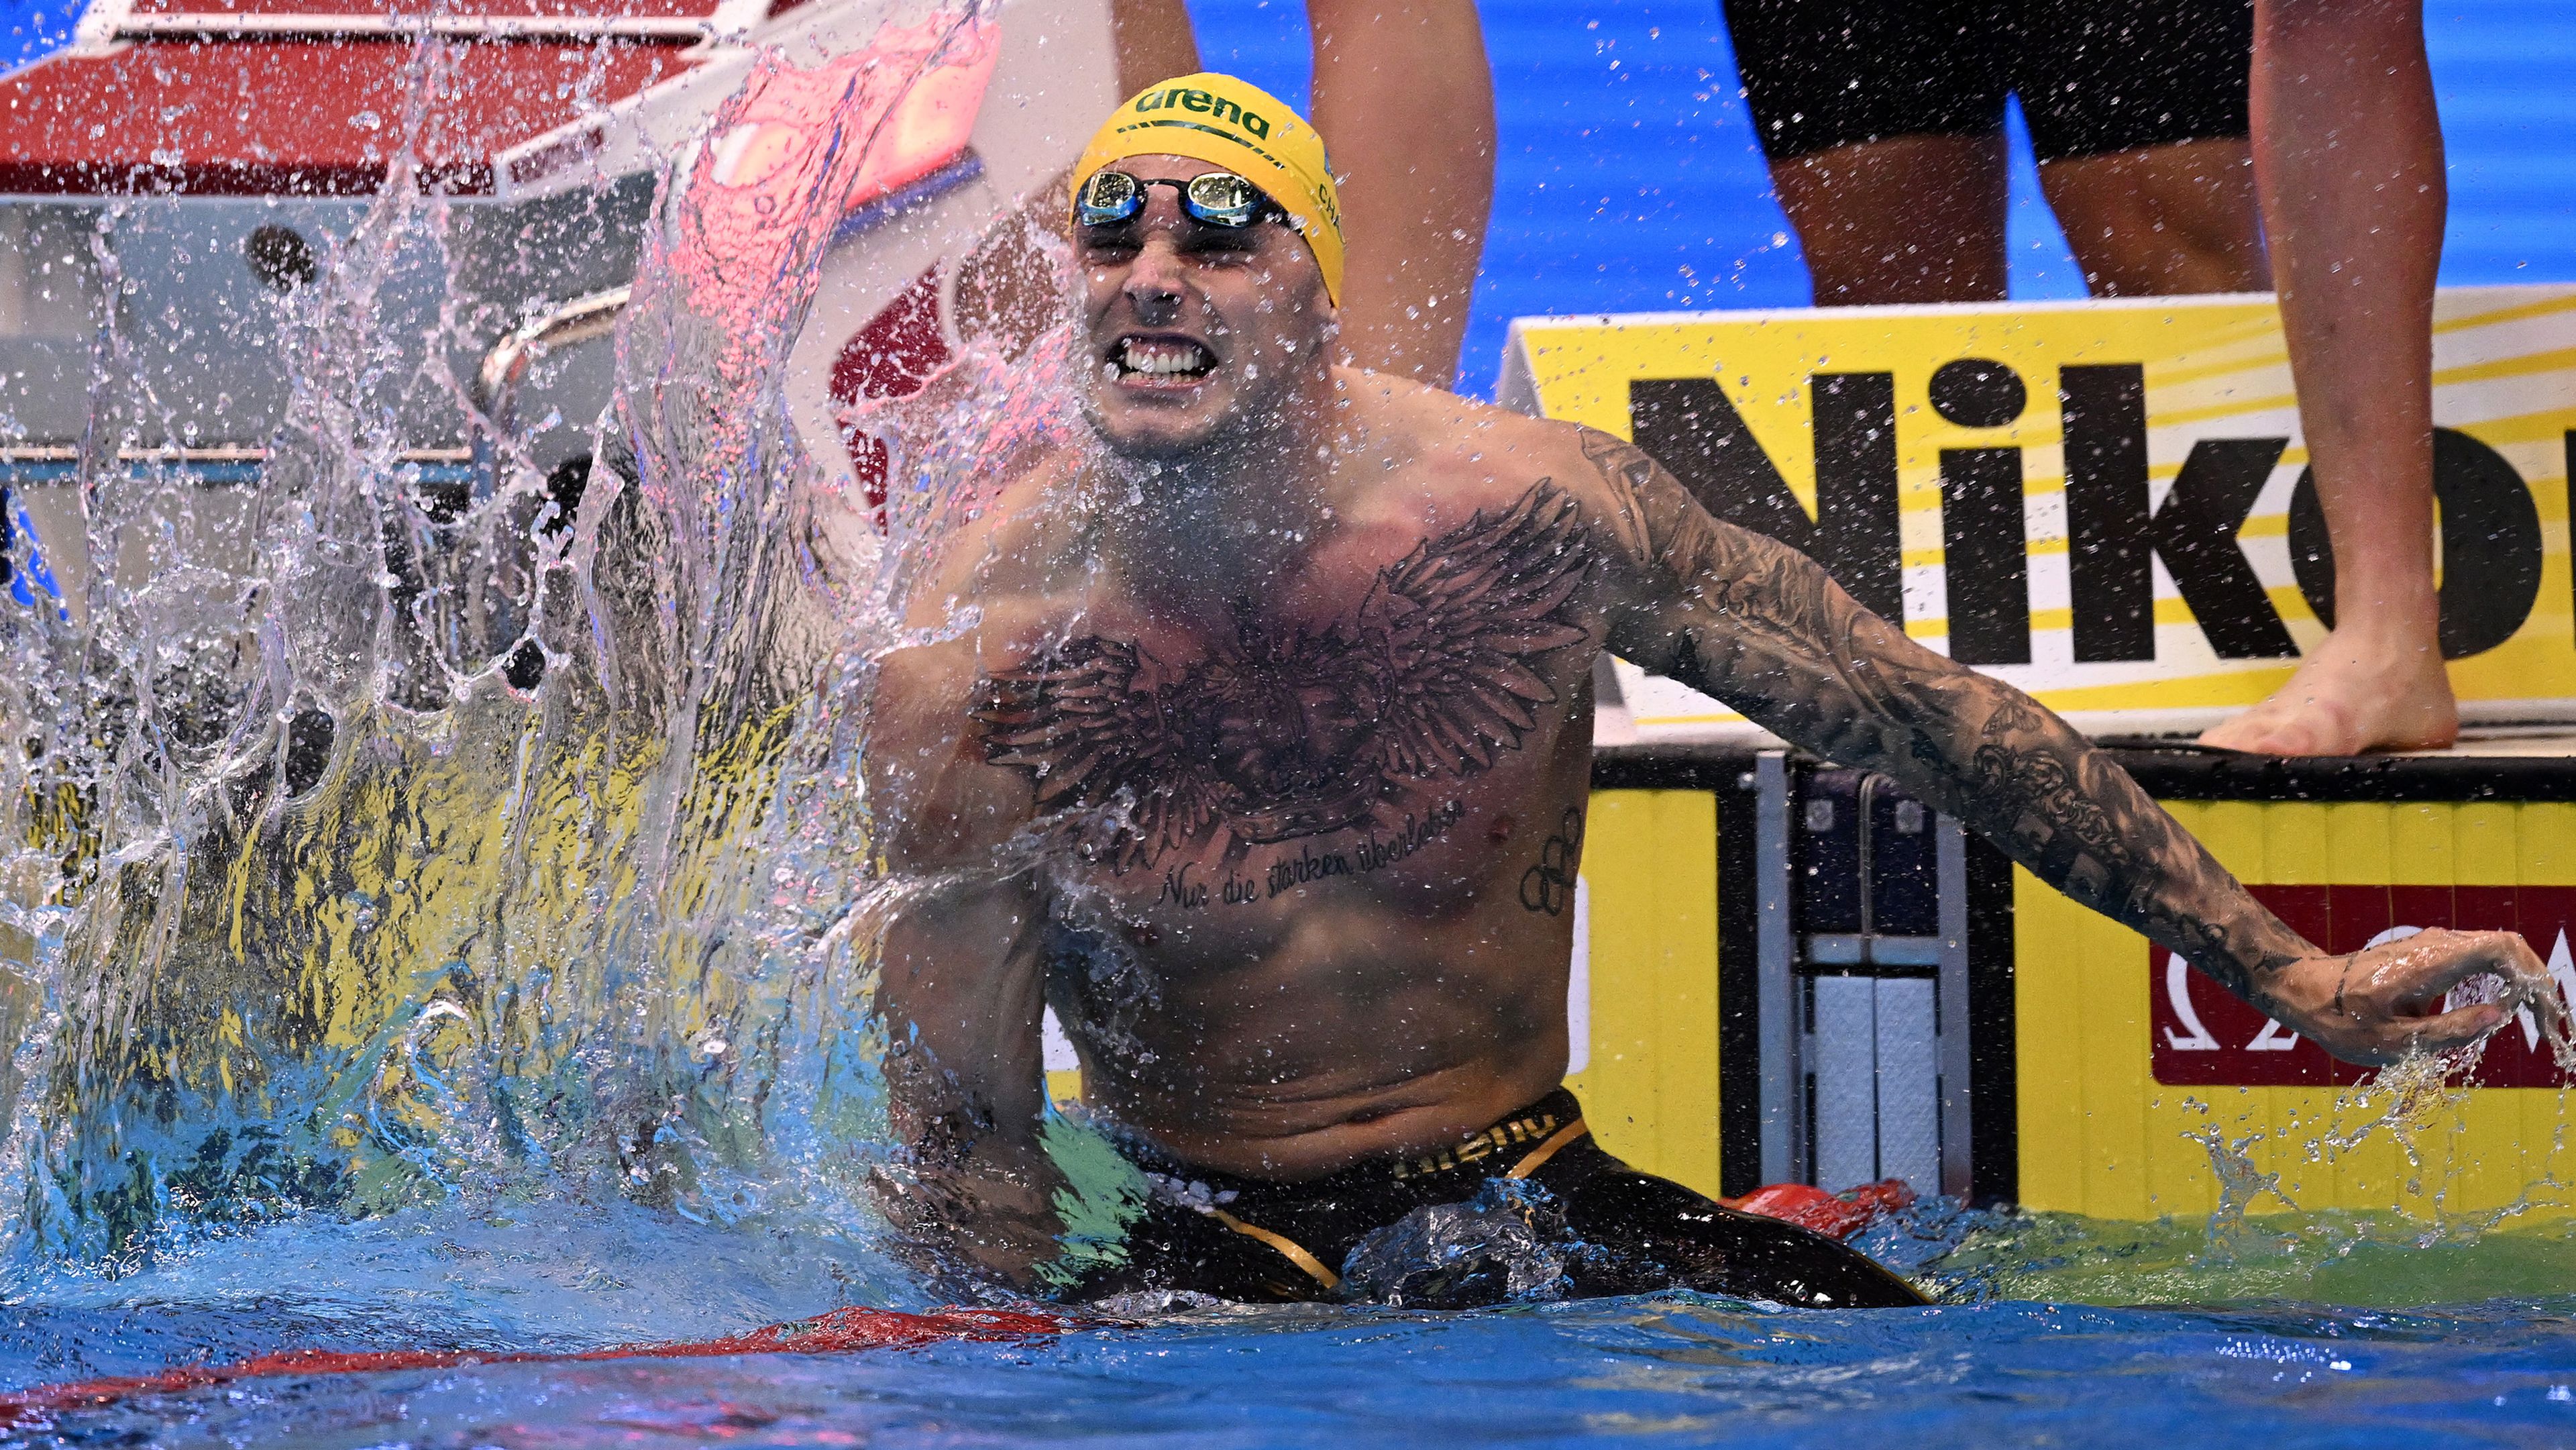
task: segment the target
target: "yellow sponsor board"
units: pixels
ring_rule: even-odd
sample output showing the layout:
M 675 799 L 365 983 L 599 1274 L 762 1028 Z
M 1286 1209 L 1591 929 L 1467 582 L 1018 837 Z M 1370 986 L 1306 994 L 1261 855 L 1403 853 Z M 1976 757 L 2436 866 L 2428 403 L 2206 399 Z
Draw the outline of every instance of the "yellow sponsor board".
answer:
M 2194 731 L 2270 693 L 2327 628 L 2333 566 L 2307 468 L 2277 309 L 2268 294 L 2091 302 L 1523 319 L 1513 324 L 1499 392 L 1505 404 L 1629 437 L 1659 456 L 1718 513 L 1803 547 L 1916 639 L 2024 687 L 2088 731 Z M 2576 453 L 2576 286 L 2446 288 L 2436 303 L 2435 380 L 2445 651 L 2466 718 L 2482 724 L 2576 720 L 2576 627 L 2568 544 L 2569 458 Z M 1622 667 L 1626 699 L 1644 739 L 1741 736 L 1751 728 L 1718 702 Z
M 2261 1057 L 2314 1057 L 2337 1081 L 2177 1079 L 2169 1069 L 2183 1054 L 2163 999 L 2172 989 L 2143 938 L 2014 871 L 2018 1199 L 2027 1207 L 2124 1220 L 2210 1213 L 2221 1206 L 2220 1161 L 2239 1165 L 2246 1210 L 2397 1210 L 2424 1218 L 2515 1210 L 2555 1219 L 2576 1206 L 2576 1145 L 2567 1141 L 2567 1095 L 2543 1042 L 2533 1055 L 2513 1024 L 2487 1042 L 2474 1077 L 2452 1079 L 2461 1092 L 2415 1099 L 2411 1113 L 2396 1114 L 2398 1089 L 2323 1060 L 2313 1047 L 2280 1033 Z M 2307 892 L 2342 915 L 2358 902 L 2376 919 L 2338 930 L 2305 914 L 2296 924 L 2334 951 L 2372 926 L 2489 925 L 2498 899 L 2557 971 L 2568 970 L 2568 934 L 2562 920 L 2576 869 L 2576 808 L 2561 802 L 2308 802 L 2168 801 L 2177 818 L 2258 893 Z M 2234 1050 L 2250 1038 L 2212 1013 L 2209 1026 Z M 2536 1060 L 2541 1072 L 2514 1072 L 2508 1062 Z M 2197 993 L 2211 1007 L 2226 1005 L 2205 985 Z M 2261 1019 L 2254 1008 L 2231 1009 L 2244 1023 Z

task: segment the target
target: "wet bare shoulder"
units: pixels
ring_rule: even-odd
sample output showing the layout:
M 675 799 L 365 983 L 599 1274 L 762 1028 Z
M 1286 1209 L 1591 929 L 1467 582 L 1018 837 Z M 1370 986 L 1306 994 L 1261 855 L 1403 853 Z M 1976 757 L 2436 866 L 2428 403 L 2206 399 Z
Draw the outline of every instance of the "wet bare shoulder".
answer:
M 1077 461 L 1071 450 L 1061 450 L 1032 461 L 985 494 L 957 501 L 938 525 L 943 534 L 924 555 L 932 561 L 906 592 L 906 623 L 915 629 L 935 629 L 953 621 L 962 608 L 985 610 L 1004 600 L 1048 592 L 1065 573 L 1069 549 L 1064 498 L 1078 484 Z
M 1741 566 L 1702 525 L 1711 524 L 1676 481 L 1640 450 L 1611 434 L 1561 421 L 1534 418 L 1463 400 L 1451 400 L 1445 455 L 1424 473 L 1447 497 L 1487 509 L 1539 495 L 1568 513 L 1575 526 L 1569 536 L 1588 557 L 1586 599 L 1601 610 L 1690 587 L 1713 570 L 1730 573 Z
M 1589 534 L 1603 506 L 1599 471 L 1581 447 L 1583 431 L 1565 423 L 1530 417 L 1408 381 L 1356 373 L 1344 392 L 1365 428 L 1407 483 L 1396 498 L 1380 493 L 1373 478 L 1365 481 L 1371 502 L 1412 515 L 1429 533 L 1456 526 L 1479 512 L 1490 516 L 1530 502 L 1534 493 L 1575 502 Z
M 1483 479 L 1498 491 L 1515 494 L 1582 457 L 1573 447 L 1574 430 L 1570 425 L 1531 417 L 1409 381 L 1355 373 L 1360 381 L 1345 390 L 1373 427 L 1406 441 L 1418 463 L 1454 484 L 1470 485 Z

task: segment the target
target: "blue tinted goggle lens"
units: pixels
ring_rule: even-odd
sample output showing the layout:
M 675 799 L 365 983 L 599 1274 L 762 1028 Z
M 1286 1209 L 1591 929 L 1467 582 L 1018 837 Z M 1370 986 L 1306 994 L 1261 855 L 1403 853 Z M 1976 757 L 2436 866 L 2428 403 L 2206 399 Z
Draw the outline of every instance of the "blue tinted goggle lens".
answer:
M 1143 210 L 1151 186 L 1170 185 L 1179 190 L 1184 212 L 1198 222 L 1225 227 L 1247 227 L 1278 211 L 1271 199 L 1245 178 L 1228 172 L 1210 172 L 1184 181 L 1165 178 L 1147 179 L 1116 171 L 1105 170 L 1094 174 L 1084 185 L 1076 206 L 1079 220 L 1085 226 L 1114 225 L 1133 218 Z

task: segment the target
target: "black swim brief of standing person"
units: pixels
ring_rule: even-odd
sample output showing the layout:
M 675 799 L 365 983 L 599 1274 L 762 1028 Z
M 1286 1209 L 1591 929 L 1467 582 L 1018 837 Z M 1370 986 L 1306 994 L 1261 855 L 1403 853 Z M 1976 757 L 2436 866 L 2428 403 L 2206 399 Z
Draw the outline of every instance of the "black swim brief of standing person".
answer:
M 1897 1307 L 1923 1304 L 1923 1297 L 1893 1273 L 1838 1241 L 1792 1224 L 1736 1212 L 1679 1184 L 1638 1172 L 1593 1141 L 1574 1096 L 1562 1089 L 1449 1148 L 1398 1160 L 1373 1160 L 1306 1183 L 1273 1183 L 1213 1173 L 1172 1162 L 1135 1143 L 1120 1146 L 1153 1187 L 1118 1239 L 1057 1297 L 1081 1302 L 1139 1290 L 1185 1290 L 1254 1303 L 1362 1299 L 1444 1309 L 1495 1303 L 1524 1292 L 1591 1298 L 1678 1288 L 1813 1307 Z
M 1984 135 L 2000 133 L 2007 94 L 2019 95 L 2036 156 L 2041 162 L 2247 135 L 2252 0 L 1723 0 L 1724 13 L 1762 149 L 1773 162 L 1902 135 Z

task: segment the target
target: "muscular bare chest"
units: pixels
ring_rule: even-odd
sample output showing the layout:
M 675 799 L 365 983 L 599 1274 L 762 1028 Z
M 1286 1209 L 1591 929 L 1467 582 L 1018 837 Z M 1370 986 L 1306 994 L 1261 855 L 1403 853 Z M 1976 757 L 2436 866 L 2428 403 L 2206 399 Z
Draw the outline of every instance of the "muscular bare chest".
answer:
M 1039 818 L 1062 837 L 1066 865 L 1132 924 L 1205 911 L 1272 928 L 1317 901 L 1382 902 L 1400 894 L 1410 910 L 1440 912 L 1489 887 L 1523 821 L 1556 818 L 1545 806 L 1566 790 L 1560 741 L 1580 712 L 1596 633 L 1579 603 L 1590 560 L 1569 502 L 1544 484 L 1440 534 L 1337 568 L 1270 603 L 1243 595 L 1205 628 L 1117 599 L 1061 608 L 982 677 L 968 715 L 987 761 L 1028 779 Z

